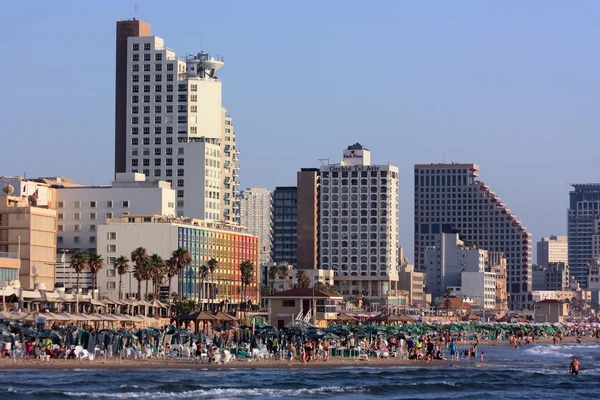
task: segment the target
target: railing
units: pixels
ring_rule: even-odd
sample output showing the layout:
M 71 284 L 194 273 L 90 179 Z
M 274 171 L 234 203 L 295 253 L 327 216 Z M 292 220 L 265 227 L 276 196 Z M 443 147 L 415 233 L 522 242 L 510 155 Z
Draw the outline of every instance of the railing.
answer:
M 18 254 L 16 253 L 4 252 L 0 252 L 0 258 L 18 259 Z

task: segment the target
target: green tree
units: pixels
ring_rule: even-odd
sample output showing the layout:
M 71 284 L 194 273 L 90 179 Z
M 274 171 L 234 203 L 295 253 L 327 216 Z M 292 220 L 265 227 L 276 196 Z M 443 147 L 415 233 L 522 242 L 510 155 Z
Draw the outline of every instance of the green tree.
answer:
M 198 274 L 198 278 L 200 282 L 200 286 L 198 304 L 202 311 L 204 308 L 204 304 L 202 300 L 206 298 L 205 293 L 204 283 L 206 282 L 210 274 L 209 268 L 205 265 L 201 265 L 203 266 L 199 267 Z
M 247 297 L 247 291 L 248 287 L 252 282 L 252 278 L 254 275 L 254 266 L 253 261 L 247 260 L 240 263 L 240 275 L 242 290 L 244 294 L 244 299 L 248 298 Z
M 124 256 L 120 256 L 115 260 L 114 264 L 114 268 L 119 276 L 119 300 L 123 299 L 122 298 L 122 276 L 127 273 L 130 267 L 128 263 L 129 263 L 130 260 L 126 257 Z
M 141 282 L 146 279 L 147 274 L 148 258 L 147 250 L 143 247 L 139 247 L 131 253 L 131 260 L 135 263 L 134 270 L 134 276 L 138 281 L 138 291 L 137 296 L 138 300 L 141 300 Z
M 171 257 L 166 261 L 166 275 L 168 279 L 169 294 L 171 290 L 172 278 L 177 275 L 178 275 L 179 270 L 179 266 L 177 258 Z
M 197 307 L 197 305 L 195 301 L 186 297 L 182 297 L 181 301 L 177 301 L 175 305 L 175 312 L 179 315 L 185 314 L 194 311 Z
M 80 273 L 88 268 L 87 259 L 87 255 L 82 251 L 77 251 L 72 255 L 70 263 L 70 267 L 74 269 L 77 275 L 76 282 L 76 287 L 77 293 L 79 293 L 80 285 Z
M 214 302 L 216 295 L 216 289 L 214 279 L 214 273 L 218 266 L 218 261 L 214 258 L 210 258 L 207 263 L 207 266 L 210 272 L 211 286 L 210 300 L 211 304 L 211 308 L 213 308 L 212 304 L 214 304 Z
M 283 282 L 283 290 L 286 290 L 286 283 L 290 274 L 289 266 L 287 265 L 283 265 L 278 267 L 278 276 Z
M 310 278 L 304 269 L 298 269 L 296 273 L 297 285 L 298 288 L 309 288 L 311 285 L 311 280 Z
M 275 293 L 274 287 L 275 281 L 278 275 L 279 270 L 277 265 L 271 265 L 268 271 L 268 276 L 270 283 L 271 294 Z
M 164 278 L 165 270 L 165 263 L 162 258 L 157 254 L 151 254 L 149 263 L 151 267 L 149 270 L 150 279 L 153 284 L 153 298 L 156 299 L 158 295 L 162 282 Z
M 187 266 L 192 265 L 193 259 L 191 253 L 187 250 L 183 248 L 178 248 L 172 252 L 172 256 L 177 262 L 179 279 L 180 291 L 181 293 L 183 290 L 183 272 Z
M 97 289 L 97 277 L 98 273 L 104 266 L 104 259 L 100 255 L 95 252 L 90 252 L 88 256 L 88 266 L 92 274 L 92 290 Z

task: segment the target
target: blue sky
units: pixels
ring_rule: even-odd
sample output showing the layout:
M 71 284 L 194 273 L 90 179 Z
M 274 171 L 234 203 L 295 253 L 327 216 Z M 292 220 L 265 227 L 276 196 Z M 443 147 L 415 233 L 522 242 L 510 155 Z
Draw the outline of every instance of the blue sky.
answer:
M 358 141 L 372 150 L 373 161 L 400 166 L 400 241 L 412 260 L 413 164 L 444 161 L 475 162 L 481 166 L 480 175 L 534 234 L 534 239 L 551 234 L 566 234 L 567 183 L 600 181 L 597 168 L 600 116 L 598 111 L 600 58 L 598 51 L 600 2 L 520 1 L 487 2 L 353 1 L 160 1 L 138 0 L 138 17 L 151 23 L 152 31 L 180 54 L 198 52 L 202 40 L 205 51 L 225 57 L 225 65 L 219 74 L 223 82 L 225 106 L 233 117 L 241 153 L 242 187 L 293 185 L 298 168 L 317 166 L 321 157 L 339 161 L 343 147 Z M 0 49 L 5 61 L 0 64 L 3 94 L 0 98 L 3 155 L 0 159 L 0 175 L 62 175 L 87 184 L 109 183 L 113 175 L 115 21 L 132 17 L 135 0 L 65 1 L 6 2 L 3 6 Z

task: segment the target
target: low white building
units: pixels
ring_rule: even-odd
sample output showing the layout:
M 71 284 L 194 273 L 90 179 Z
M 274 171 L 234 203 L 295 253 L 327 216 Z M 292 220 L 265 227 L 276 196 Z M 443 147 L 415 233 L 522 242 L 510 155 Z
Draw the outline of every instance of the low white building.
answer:
M 448 287 L 458 287 L 462 286 L 462 274 L 466 272 L 473 273 L 481 273 L 485 272 L 487 260 L 487 251 L 476 248 L 477 247 L 467 245 L 460 240 L 457 234 L 437 234 L 435 241 L 435 246 L 427 248 L 425 256 L 426 267 L 426 292 L 431 294 L 434 299 L 440 300 L 445 294 Z
M 97 243 L 97 227 L 108 219 L 117 218 L 129 214 L 149 214 L 169 216 L 175 216 L 175 192 L 169 183 L 164 181 L 146 181 L 144 174 L 134 173 L 117 173 L 116 180 L 109 186 L 56 187 L 56 199 L 58 240 L 57 249 L 82 250 L 95 250 Z
M 478 304 L 487 311 L 493 310 L 496 306 L 496 274 L 489 272 L 463 272 L 461 275 L 461 285 L 457 287 L 451 287 L 450 294 L 451 296 L 460 297 L 467 299 L 473 299 L 473 302 Z

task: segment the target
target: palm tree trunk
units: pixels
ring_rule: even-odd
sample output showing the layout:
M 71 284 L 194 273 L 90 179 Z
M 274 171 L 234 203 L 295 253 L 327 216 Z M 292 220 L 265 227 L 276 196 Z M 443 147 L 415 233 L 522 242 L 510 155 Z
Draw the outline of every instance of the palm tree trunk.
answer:
M 147 278 L 145 281 L 145 296 L 147 300 L 148 297 L 148 284 L 149 280 Z
M 118 291 L 119 295 L 119 300 L 121 300 L 122 296 L 122 289 L 121 291 L 122 283 L 122 274 L 119 274 L 119 287 Z
M 141 300 L 141 279 L 138 279 L 138 301 Z
M 80 282 L 80 274 L 81 273 L 77 272 L 76 285 L 77 294 L 79 292 Z

